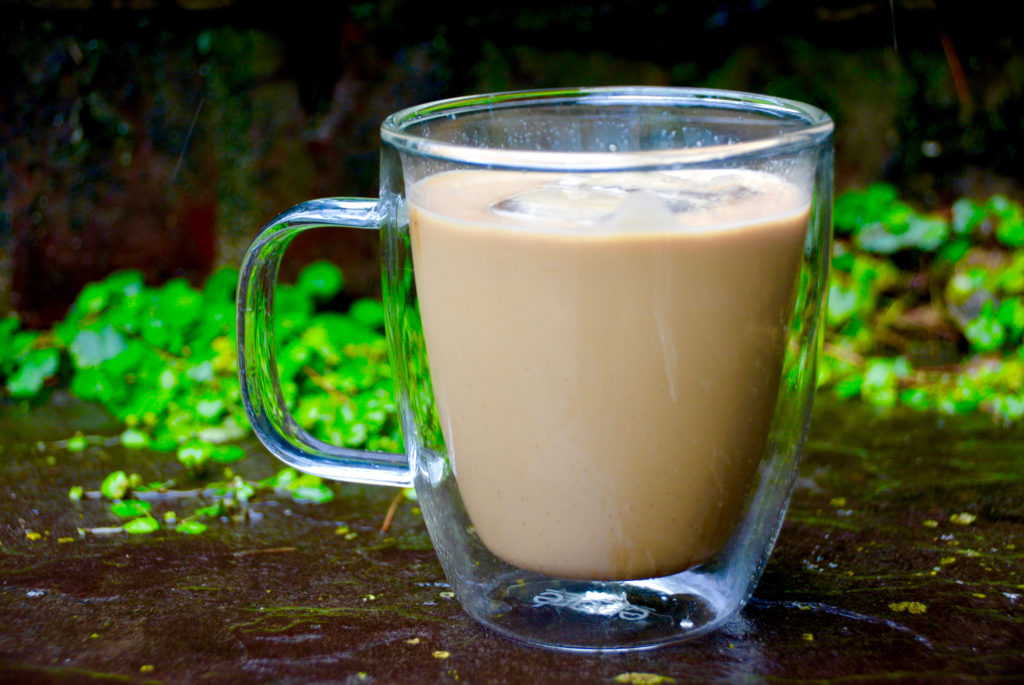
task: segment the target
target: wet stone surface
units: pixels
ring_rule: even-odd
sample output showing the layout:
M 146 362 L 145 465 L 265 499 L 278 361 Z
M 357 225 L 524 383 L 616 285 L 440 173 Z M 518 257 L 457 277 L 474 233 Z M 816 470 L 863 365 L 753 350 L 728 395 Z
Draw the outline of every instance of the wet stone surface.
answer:
M 801 477 L 774 554 L 749 606 L 722 631 L 689 644 L 636 654 L 585 656 L 522 647 L 475 625 L 452 598 L 413 502 L 403 503 L 386 535 L 379 532 L 395 491 L 381 488 L 337 485 L 332 503 L 314 505 L 273 498 L 255 500 L 249 522 L 216 522 L 199 537 L 161 530 L 149 535 L 79 536 L 76 529 L 118 525 L 107 504 L 92 498 L 72 504 L 66 494 L 73 484 L 93 489 L 116 467 L 142 471 L 143 478 L 168 478 L 180 474 L 174 456 L 96 446 L 72 453 L 51 441 L 79 431 L 96 434 L 119 432 L 98 410 L 60 401 L 42 409 L 0 408 L 0 682 L 166 681 L 171 682 L 670 682 L 800 682 L 1011 682 L 1024 671 L 1024 428 L 996 428 L 984 417 L 954 419 L 907 413 L 881 417 L 862 407 L 819 402 Z M 253 441 L 248 460 L 237 468 L 249 478 L 266 477 L 279 466 Z M 155 503 L 154 513 L 196 505 L 196 501 Z

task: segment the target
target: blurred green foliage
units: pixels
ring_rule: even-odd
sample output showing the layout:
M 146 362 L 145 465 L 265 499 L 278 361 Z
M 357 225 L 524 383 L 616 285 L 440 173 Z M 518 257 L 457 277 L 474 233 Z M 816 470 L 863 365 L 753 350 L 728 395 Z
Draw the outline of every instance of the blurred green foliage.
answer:
M 0 319 L 0 397 L 29 401 L 53 386 L 65 386 L 78 397 L 101 404 L 125 425 L 117 441 L 124 447 L 174 452 L 183 474 L 167 482 L 144 483 L 139 475 L 116 470 L 105 479 L 94 496 L 111 501 L 111 514 L 131 519 L 116 531 L 146 533 L 159 528 L 146 503 L 135 498 L 156 496 L 184 487 L 202 486 L 198 492 L 216 504 L 198 508 L 191 516 L 171 521 L 177 531 L 194 534 L 202 531 L 204 518 L 243 514 L 248 501 L 255 493 L 275 491 L 306 502 L 330 501 L 333 492 L 317 478 L 285 469 L 268 480 L 250 482 L 232 472 L 229 466 L 246 458 L 245 449 L 234 443 L 251 433 L 240 395 L 236 355 L 234 294 L 239 273 L 229 269 L 213 274 L 200 291 L 179 278 L 157 287 L 147 287 L 138 271 L 121 271 L 82 289 L 64 320 L 46 332 L 24 330 L 15 318 Z M 300 425 L 320 440 L 351 447 L 381 451 L 400 451 L 397 418 L 383 328 L 383 306 L 373 299 L 356 299 L 344 314 L 328 310 L 327 304 L 343 290 L 343 277 L 335 265 L 320 261 L 305 268 L 295 284 L 281 284 L 277 291 L 276 337 L 282 386 L 289 408 Z M 59 442 L 69 451 L 80 451 L 106 439 L 77 435 Z M 70 499 L 81 500 L 86 491 L 78 486 L 69 492 Z
M 950 414 L 983 411 L 1006 424 L 1024 417 L 1024 208 L 1000 194 L 981 202 L 961 197 L 947 211 L 922 213 L 899 199 L 894 188 L 881 183 L 837 197 L 834 212 L 835 233 L 824 348 L 818 384 L 844 398 L 857 397 L 873 405 L 887 407 L 898 405 Z

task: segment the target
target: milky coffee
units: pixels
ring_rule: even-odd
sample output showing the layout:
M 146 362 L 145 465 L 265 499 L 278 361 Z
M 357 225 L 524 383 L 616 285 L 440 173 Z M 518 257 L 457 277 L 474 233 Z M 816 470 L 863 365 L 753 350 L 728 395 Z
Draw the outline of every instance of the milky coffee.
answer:
M 415 279 L 436 404 L 458 488 L 478 536 L 495 555 L 518 567 L 566 578 L 613 580 L 667 575 L 706 561 L 719 550 L 736 524 L 762 454 L 778 388 L 785 333 L 808 220 L 808 199 L 787 182 L 766 173 L 736 170 L 703 170 L 689 172 L 555 175 L 492 171 L 455 171 L 433 175 L 409 188 L 408 198 Z

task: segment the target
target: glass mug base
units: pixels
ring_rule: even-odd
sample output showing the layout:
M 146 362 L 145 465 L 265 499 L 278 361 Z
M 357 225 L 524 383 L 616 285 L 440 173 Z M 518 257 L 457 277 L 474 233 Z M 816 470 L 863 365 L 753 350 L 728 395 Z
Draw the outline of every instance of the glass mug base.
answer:
M 686 572 L 663 578 L 638 581 L 580 581 L 555 579 L 524 572 L 514 572 L 499 577 L 480 592 L 480 599 L 471 598 L 463 605 L 474 618 L 492 630 L 519 642 L 571 651 L 618 651 L 648 649 L 691 639 L 712 631 L 733 615 L 726 602 L 704 588 L 691 584 Z
M 711 90 L 662 88 L 584 88 L 473 96 L 424 105 L 393 114 L 383 122 L 380 199 L 329 198 L 298 205 L 265 226 L 241 265 L 237 314 L 240 387 L 253 430 L 273 454 L 299 470 L 340 481 L 414 486 L 441 565 L 464 609 L 484 626 L 522 643 L 580 652 L 648 649 L 702 636 L 736 615 L 750 596 L 776 537 L 797 472 L 813 396 L 831 236 L 832 121 L 810 105 L 767 96 Z M 302 231 L 326 226 L 380 230 L 386 326 L 405 455 L 370 453 L 329 445 L 310 436 L 291 416 L 276 371 L 273 309 L 277 270 L 289 241 Z M 688 568 L 656 579 L 634 576 Z M 630 580 L 572 580 L 559 577 L 626 578 Z M 550 574 L 518 569 L 495 556 Z

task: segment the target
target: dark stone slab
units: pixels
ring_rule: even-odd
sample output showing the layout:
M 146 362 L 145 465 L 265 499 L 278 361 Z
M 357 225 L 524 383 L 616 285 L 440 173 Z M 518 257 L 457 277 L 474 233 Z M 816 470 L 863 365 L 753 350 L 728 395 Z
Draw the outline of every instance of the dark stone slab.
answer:
M 581 656 L 524 647 L 494 635 L 467 618 L 450 593 L 413 502 L 404 502 L 386 534 L 379 533 L 394 490 L 337 485 L 335 501 L 317 506 L 267 497 L 254 502 L 248 521 L 214 523 L 206 533 L 192 537 L 164 530 L 145 536 L 79 536 L 76 529 L 117 525 L 106 504 L 89 497 L 74 505 L 66 494 L 75 483 L 93 489 L 114 468 L 128 468 L 157 479 L 180 475 L 174 456 L 95 446 L 75 454 L 52 442 L 80 428 L 94 434 L 118 431 L 98 410 L 58 399 L 54 405 L 30 411 L 0 406 L 0 682 L 166 681 L 171 682 L 660 682 L 655 675 L 681 682 L 1012 682 L 1024 673 L 1024 429 L 993 427 L 986 418 L 940 418 L 922 414 L 877 415 L 862 406 L 820 402 L 800 481 L 776 549 L 751 604 L 724 630 L 689 644 L 636 654 Z M 251 457 L 237 469 L 250 478 L 264 477 L 279 468 L 257 443 L 247 444 Z M 197 505 L 194 500 L 155 503 L 155 513 Z

